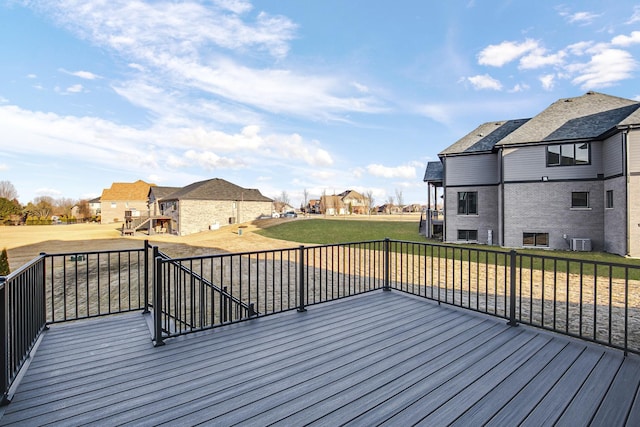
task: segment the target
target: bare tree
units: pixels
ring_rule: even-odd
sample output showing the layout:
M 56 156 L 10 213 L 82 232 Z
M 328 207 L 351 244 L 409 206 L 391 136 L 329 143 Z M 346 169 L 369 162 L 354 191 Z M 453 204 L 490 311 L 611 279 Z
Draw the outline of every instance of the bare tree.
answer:
M 277 212 L 283 212 L 286 207 L 290 204 L 290 200 L 288 195 L 286 191 L 283 190 L 281 194 L 278 196 L 274 197 L 274 207 Z
M 71 217 L 71 213 L 73 208 L 76 204 L 74 200 L 70 198 L 60 198 L 55 201 L 55 207 L 54 209 L 56 214 L 67 217 Z
M 367 190 L 365 193 L 365 202 L 367 205 L 369 215 L 371 215 L 375 201 L 372 190 Z
M 78 215 L 81 219 L 85 221 L 91 218 L 91 211 L 88 200 L 81 200 L 77 203 L 78 209 Z
M 4 198 L 10 201 L 19 199 L 18 198 L 18 194 L 13 184 L 9 181 L 0 181 L 0 198 Z
M 52 197 L 46 196 L 41 196 L 34 198 L 33 202 L 28 204 L 26 209 L 29 215 L 34 216 L 38 218 L 44 219 L 48 218 L 52 215 L 54 207 L 54 201 Z
M 388 196 L 386 204 L 386 213 L 390 214 L 392 213 L 392 209 L 394 205 L 394 197 L 392 196 Z
M 309 193 L 307 189 L 303 189 L 303 207 L 305 214 L 308 213 L 309 195 Z
M 395 192 L 396 196 L 396 200 L 398 205 L 401 210 L 402 213 L 403 211 L 403 207 L 404 203 L 402 190 L 400 189 L 396 189 Z

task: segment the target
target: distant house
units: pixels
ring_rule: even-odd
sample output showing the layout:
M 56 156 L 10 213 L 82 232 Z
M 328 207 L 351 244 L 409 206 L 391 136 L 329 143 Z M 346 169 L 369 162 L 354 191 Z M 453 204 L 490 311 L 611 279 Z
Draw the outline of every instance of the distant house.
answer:
M 321 200 L 319 199 L 311 199 L 308 204 L 306 210 L 309 213 L 321 213 Z
M 368 214 L 368 203 L 367 198 L 362 195 L 354 190 L 347 190 L 337 195 L 341 200 L 343 205 L 345 206 L 346 212 L 353 214 Z
M 98 197 L 88 201 L 89 207 L 90 212 L 93 217 L 102 215 L 101 214 L 101 202 L 100 197 Z
M 622 255 L 640 256 L 640 128 L 640 102 L 593 92 L 577 97 L 558 100 L 533 118 L 490 122 L 481 125 L 439 154 L 441 166 L 429 162 L 424 180 L 432 187 L 443 188 L 445 205 L 444 226 L 444 240 L 451 242 L 477 242 L 512 247 L 538 247 L 555 249 L 602 250 Z M 429 196 L 429 210 L 433 199 Z
M 250 221 L 263 216 L 271 216 L 273 208 L 273 200 L 262 195 L 259 190 L 244 188 L 219 178 L 215 178 L 191 184 L 172 193 L 158 200 L 160 214 L 171 219 L 170 229 L 181 236 L 200 232 L 226 225 Z
M 131 211 L 144 213 L 144 215 L 148 215 L 149 208 L 148 205 L 148 197 L 150 188 L 155 185 L 147 183 L 141 180 L 131 183 L 113 183 L 109 189 L 104 189 L 100 198 L 101 210 L 101 224 L 119 222 L 124 220 L 126 211 Z
M 340 196 L 336 195 L 322 195 L 320 201 L 320 209 L 322 214 L 331 216 L 340 215 L 346 215 L 346 209 L 345 205 Z

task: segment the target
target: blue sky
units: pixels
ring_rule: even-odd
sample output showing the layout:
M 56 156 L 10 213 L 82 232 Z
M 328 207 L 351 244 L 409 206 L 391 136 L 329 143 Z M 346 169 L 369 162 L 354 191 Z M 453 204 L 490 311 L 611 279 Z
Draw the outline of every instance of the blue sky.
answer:
M 181 186 L 216 176 L 274 197 L 286 191 L 295 207 L 299 205 L 305 188 L 311 198 L 348 189 L 373 193 L 377 205 L 401 192 L 405 203 L 426 203 L 426 186 L 422 180 L 427 161 L 436 160 L 438 153 L 485 121 L 532 117 L 559 98 L 579 96 L 590 90 L 640 101 L 640 1 L 541 1 L 307 0 L 217 0 L 153 1 L 131 0 L 7 0 L 0 7 L 0 179 L 13 183 L 23 204 L 40 195 L 78 199 L 98 196 L 114 182 L 131 182 L 139 179 L 165 186 Z

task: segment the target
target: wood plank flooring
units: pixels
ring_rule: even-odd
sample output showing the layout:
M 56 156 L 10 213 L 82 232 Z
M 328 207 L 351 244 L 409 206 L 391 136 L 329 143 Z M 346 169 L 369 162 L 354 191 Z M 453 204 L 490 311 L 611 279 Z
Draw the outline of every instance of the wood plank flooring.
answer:
M 144 314 L 134 313 L 50 326 L 11 402 L 4 410 L 0 425 L 197 425 L 381 425 L 572 425 L 639 425 L 640 360 L 635 356 L 623 357 L 621 352 L 527 327 L 508 327 L 505 321 L 455 309 L 397 292 L 376 292 L 309 307 L 307 313 L 289 312 L 260 318 L 210 331 L 167 340 L 165 346 L 153 348 Z

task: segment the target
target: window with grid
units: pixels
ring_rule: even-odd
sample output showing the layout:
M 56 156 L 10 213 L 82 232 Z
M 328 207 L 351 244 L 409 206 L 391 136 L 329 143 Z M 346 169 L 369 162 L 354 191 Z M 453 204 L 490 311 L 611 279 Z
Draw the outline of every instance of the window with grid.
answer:
M 465 215 L 478 215 L 477 197 L 478 199 L 477 192 L 458 192 L 458 214 Z

